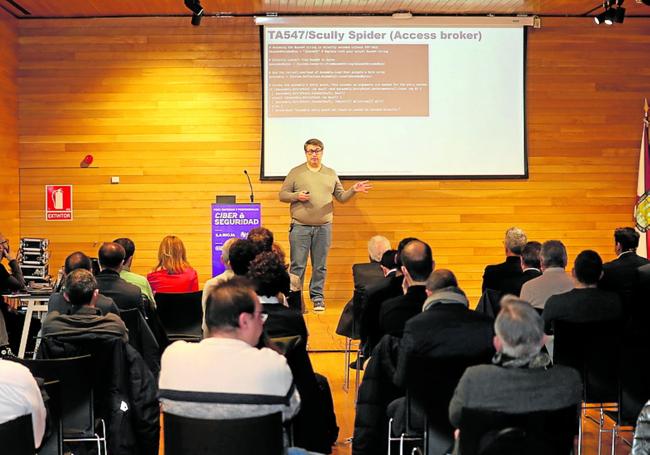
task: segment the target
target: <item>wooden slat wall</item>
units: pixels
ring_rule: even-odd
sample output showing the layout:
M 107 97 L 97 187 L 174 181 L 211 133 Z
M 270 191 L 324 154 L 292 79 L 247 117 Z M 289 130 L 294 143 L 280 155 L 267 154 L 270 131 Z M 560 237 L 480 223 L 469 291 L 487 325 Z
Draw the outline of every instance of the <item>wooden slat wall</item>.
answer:
M 0 232 L 12 240 L 10 245 L 16 249 L 19 230 L 19 198 L 17 120 L 17 100 L 16 77 L 17 60 L 16 53 L 17 39 L 16 20 L 0 9 Z
M 50 237 L 55 264 L 76 248 L 93 254 L 99 242 L 127 234 L 137 243 L 136 272 L 146 273 L 153 265 L 159 240 L 169 232 L 182 236 L 188 248 L 189 258 L 203 281 L 210 276 L 210 239 L 209 206 L 216 194 L 236 194 L 239 201 L 247 201 L 247 185 L 241 169 L 247 169 L 253 177 L 257 199 L 262 203 L 264 222 L 287 247 L 288 207 L 276 200 L 279 183 L 258 181 L 261 128 L 261 100 L 259 34 L 249 17 L 213 20 L 193 29 L 185 18 L 154 19 L 32 20 L 19 23 L 19 129 L 21 184 L 21 232 L 25 235 Z M 366 260 L 366 239 L 379 232 L 395 241 L 413 234 L 431 243 L 438 266 L 453 269 L 474 302 L 478 297 L 484 265 L 502 260 L 502 234 L 509 226 L 519 225 L 537 240 L 556 238 L 566 241 L 571 261 L 581 249 L 595 248 L 608 260 L 613 257 L 612 229 L 630 223 L 635 194 L 643 99 L 648 94 L 650 19 L 628 19 L 623 26 L 596 27 L 590 19 L 545 19 L 542 30 L 531 30 L 528 37 L 527 100 L 529 179 L 518 181 L 441 181 L 375 182 L 371 193 L 336 207 L 334 243 L 329 262 L 328 301 L 339 304 L 350 296 L 350 264 Z M 44 223 L 42 186 L 47 183 L 74 183 L 75 222 Z M 79 169 L 79 163 L 87 153 L 95 156 L 92 169 Z M 287 160 L 298 163 L 303 159 L 301 150 L 287 151 Z M 110 176 L 121 176 L 120 185 L 110 185 Z M 468 118 L 468 128 L 479 119 Z

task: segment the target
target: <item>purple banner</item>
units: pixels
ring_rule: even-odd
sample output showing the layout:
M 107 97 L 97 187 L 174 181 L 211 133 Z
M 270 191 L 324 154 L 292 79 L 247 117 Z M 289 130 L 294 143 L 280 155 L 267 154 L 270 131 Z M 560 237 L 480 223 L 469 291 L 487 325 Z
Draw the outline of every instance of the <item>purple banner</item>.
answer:
M 260 204 L 256 203 L 250 204 L 212 204 L 212 216 L 211 220 L 212 226 L 212 276 L 216 276 L 224 271 L 225 267 L 221 260 L 222 249 L 223 245 L 228 239 L 233 238 L 243 239 L 247 237 L 248 232 L 253 228 L 261 226 L 261 209 Z

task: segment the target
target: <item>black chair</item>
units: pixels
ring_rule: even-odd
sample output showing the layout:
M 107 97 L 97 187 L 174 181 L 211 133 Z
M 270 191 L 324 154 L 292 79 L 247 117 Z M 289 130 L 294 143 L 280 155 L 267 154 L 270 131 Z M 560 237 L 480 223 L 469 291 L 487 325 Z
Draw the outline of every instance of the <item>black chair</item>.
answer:
M 139 309 L 133 308 L 134 309 L 120 310 L 120 316 L 129 332 L 129 344 L 140 353 L 152 373 L 157 378 L 160 372 L 160 362 L 162 353 L 154 335 Z
M 300 335 L 292 335 L 294 336 L 276 337 L 269 337 L 269 341 L 279 350 L 282 355 L 286 357 L 292 353 L 303 340 Z
M 202 338 L 202 323 L 203 317 L 202 300 L 202 291 L 198 291 L 187 293 L 156 293 L 155 297 L 156 301 L 158 315 L 165 331 L 170 340 L 175 340 L 198 341 Z
M 296 290 L 294 291 L 290 291 L 287 296 L 287 301 L 289 308 L 302 314 L 304 310 L 304 305 L 303 298 L 301 290 Z
M 45 382 L 43 388 L 46 393 L 48 398 L 45 404 L 48 413 L 47 417 L 48 425 L 48 431 L 40 447 L 37 451 L 38 455 L 63 455 L 63 437 L 61 399 L 61 390 L 60 381 L 54 379 L 53 381 Z
M 587 418 L 599 425 L 599 435 L 598 448 L 599 454 L 602 441 L 601 436 L 604 423 L 604 412 L 606 408 L 615 409 L 618 398 L 618 368 L 620 361 L 620 323 L 616 321 L 581 323 L 573 323 L 559 320 L 553 322 L 554 341 L 553 358 L 555 364 L 571 367 L 575 369 L 580 373 L 583 385 L 583 399 L 582 414 L 588 409 L 599 409 L 599 417 L 597 421 L 587 414 Z M 581 417 L 580 422 L 578 444 L 578 454 L 581 454 L 583 433 Z
M 34 438 L 31 414 L 27 414 L 1 424 L 0 425 L 0 447 L 2 447 L 2 453 L 14 455 L 34 455 L 35 451 L 34 444 Z
M 494 318 L 499 314 L 501 307 L 500 302 L 503 296 L 504 295 L 502 291 L 491 289 L 486 289 L 483 293 L 476 307 L 475 311 L 482 313 Z
M 638 416 L 645 404 L 650 398 L 650 367 L 646 361 L 650 356 L 650 350 L 644 336 L 643 340 L 635 339 L 627 339 L 627 332 L 623 339 L 623 346 L 621 352 L 621 362 L 618 371 L 619 380 L 618 389 L 618 410 L 605 410 L 605 414 L 614 422 L 611 430 L 612 436 L 611 454 L 615 455 L 616 442 L 623 432 L 633 432 Z M 632 446 L 632 439 L 621 438 L 628 446 Z M 600 429 L 601 433 L 610 431 Z
M 449 420 L 449 404 L 458 383 L 467 367 L 491 362 L 492 352 L 486 350 L 485 356 L 444 358 L 433 358 L 416 355 L 409 355 L 403 362 L 398 364 L 398 370 L 394 378 L 397 385 L 406 389 L 405 406 L 405 422 L 406 432 L 398 438 L 390 440 L 400 440 L 400 452 L 402 452 L 404 440 L 423 439 L 424 453 L 442 453 L 453 445 L 453 435 L 454 429 Z M 392 422 L 389 421 L 389 439 L 393 436 Z M 419 418 L 424 417 L 424 423 Z
M 172 414 L 164 413 L 164 437 L 165 455 L 203 455 L 226 454 L 249 455 L 280 455 L 284 452 L 282 420 L 281 412 L 259 417 L 222 420 L 199 419 L 179 416 Z
M 565 408 L 519 414 L 513 414 L 480 409 L 473 409 L 463 408 L 461 415 L 460 427 L 459 452 L 462 455 L 566 455 L 572 454 L 574 437 L 578 428 L 578 407 L 573 405 Z
M 30 370 L 34 376 L 42 378 L 47 382 L 55 380 L 60 381 L 61 417 L 63 429 L 63 443 L 93 442 L 97 444 L 97 454 L 106 453 L 106 429 L 104 421 L 100 418 L 96 423 L 94 411 L 93 364 L 91 355 L 77 357 L 57 359 L 37 360 L 26 359 L 22 361 Z

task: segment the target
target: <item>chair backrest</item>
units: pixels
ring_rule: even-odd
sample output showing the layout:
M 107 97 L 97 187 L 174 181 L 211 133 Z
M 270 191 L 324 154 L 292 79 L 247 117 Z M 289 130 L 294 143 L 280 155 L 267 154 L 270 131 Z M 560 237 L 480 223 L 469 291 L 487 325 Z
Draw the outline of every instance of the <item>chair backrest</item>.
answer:
M 563 321 L 553 321 L 553 330 L 555 335 L 553 359 L 555 364 L 572 367 L 581 373 L 583 384 L 583 401 L 593 403 L 613 402 L 617 400 L 619 355 L 620 351 L 620 328 L 618 323 L 613 321 L 585 323 L 574 323 Z
M 638 415 L 645 404 L 650 398 L 650 348 L 644 338 L 643 340 L 635 340 L 635 343 L 631 344 L 624 341 L 621 352 L 621 361 L 619 371 L 619 397 L 618 416 L 619 424 L 626 426 L 635 426 Z
M 296 290 L 294 291 L 290 291 L 287 296 L 287 302 L 290 308 L 298 312 L 302 313 L 304 305 L 302 295 L 302 290 Z
M 34 455 L 35 451 L 34 442 L 34 438 L 31 414 L 27 414 L 1 424 L 0 425 L 0 445 L 3 453 L 14 455 Z
M 185 417 L 164 413 L 164 437 L 165 455 L 202 455 L 225 454 L 250 455 L 281 455 L 283 451 L 283 433 L 281 412 L 259 417 L 223 420 L 200 419 Z
M 578 429 L 578 408 L 575 404 L 561 409 L 539 411 L 517 414 L 513 414 L 482 409 L 463 408 L 461 415 L 460 428 L 459 452 L 463 455 L 518 455 L 522 454 L 531 455 L 568 455 L 572 453 L 574 437 Z
M 495 319 L 501 309 L 500 302 L 503 295 L 503 291 L 487 288 L 483 293 L 479 301 L 475 311 L 483 313 Z
M 161 322 L 168 336 L 174 339 L 181 339 L 185 338 L 190 339 L 196 338 L 200 339 L 202 335 L 202 330 L 201 326 L 203 317 L 202 301 L 202 291 L 198 291 L 188 293 L 156 293 L 155 298 L 156 299 L 157 311 Z
M 292 335 L 294 336 L 276 337 L 270 337 L 269 340 L 275 347 L 279 349 L 280 353 L 285 357 L 293 352 L 302 341 L 302 337 L 299 335 Z
M 137 309 L 120 310 L 120 316 L 127 328 L 129 333 L 129 344 L 140 353 L 152 373 L 157 377 L 160 371 L 160 362 L 162 351 L 161 351 L 157 340 L 148 324 L 141 312 Z
M 56 380 L 60 382 L 61 413 L 64 435 L 71 436 L 92 435 L 94 431 L 93 378 L 93 364 L 91 355 L 78 356 L 80 357 L 40 360 L 25 359 L 23 361 L 35 377 L 41 377 L 47 382 Z
M 454 429 L 449 421 L 449 404 L 458 383 L 467 367 L 489 362 L 493 353 L 486 350 L 485 356 L 468 357 L 434 358 L 417 355 L 409 355 L 403 366 L 403 379 L 402 383 L 405 388 L 407 404 L 406 424 L 409 429 L 411 420 L 410 414 L 412 407 L 417 407 L 423 410 L 426 416 L 427 424 L 426 445 L 436 451 L 445 450 L 452 442 L 452 437 Z

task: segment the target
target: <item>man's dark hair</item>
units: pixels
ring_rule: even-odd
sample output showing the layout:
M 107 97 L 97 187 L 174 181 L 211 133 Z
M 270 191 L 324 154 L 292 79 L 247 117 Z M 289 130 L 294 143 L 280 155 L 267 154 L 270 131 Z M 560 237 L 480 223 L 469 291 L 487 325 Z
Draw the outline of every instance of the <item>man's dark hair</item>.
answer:
M 603 269 L 603 263 L 601 258 L 598 253 L 592 250 L 583 250 L 576 258 L 574 262 L 574 271 L 576 279 L 581 283 L 588 285 L 593 285 L 598 283 Z
M 125 257 L 125 250 L 120 244 L 112 242 L 104 242 L 101 246 L 98 252 L 98 256 L 100 265 L 105 268 L 113 269 L 117 269 L 123 262 Z
M 543 264 L 545 268 L 556 267 L 566 268 L 567 262 L 567 253 L 564 244 L 558 240 L 549 240 L 543 243 L 541 251 L 542 264 Z
M 615 228 L 614 237 L 616 243 L 620 244 L 622 252 L 629 251 L 635 251 L 638 246 L 640 237 L 639 233 L 635 229 L 631 227 L 621 227 L 616 229 Z
M 285 265 L 282 260 L 276 253 L 270 252 L 264 252 L 257 255 L 254 260 L 250 262 L 247 278 L 250 279 L 254 286 L 258 295 L 265 296 L 275 296 L 279 293 L 288 294 L 290 289 L 290 277 Z
M 414 281 L 419 282 L 426 281 L 433 270 L 433 262 L 432 251 L 429 245 L 419 240 L 415 240 L 408 243 L 403 249 L 401 253 L 402 263 Z
M 64 265 L 64 271 L 66 275 L 73 271 L 78 269 L 82 269 L 92 271 L 92 263 L 90 258 L 82 252 L 78 251 L 72 253 L 66 257 Z
M 247 313 L 254 314 L 255 308 L 256 297 L 251 283 L 246 279 L 242 277 L 235 277 L 227 281 L 216 286 L 209 294 L 206 301 L 206 308 L 205 321 L 208 329 L 229 330 L 239 328 L 239 317 L 241 313 Z
M 400 268 L 403 264 L 401 259 L 401 255 L 402 251 L 404 248 L 409 242 L 418 240 L 419 241 L 420 240 L 414 237 L 408 237 L 401 240 L 398 245 L 397 250 L 395 261 L 397 267 Z
M 432 292 L 449 287 L 458 287 L 458 283 L 456 278 L 453 272 L 447 269 L 439 269 L 432 272 L 429 276 L 426 282 L 426 289 Z
M 523 261 L 524 265 L 530 268 L 535 268 L 539 269 L 541 266 L 541 259 L 540 257 L 542 245 L 540 242 L 534 241 L 529 241 L 523 248 L 521 253 L 521 257 Z
M 94 292 L 97 288 L 97 283 L 95 278 L 90 271 L 83 269 L 77 269 L 72 271 L 66 276 L 65 285 L 65 293 L 68 297 L 70 303 L 75 306 L 87 305 L 90 304 L 93 297 Z
M 397 250 L 393 250 L 391 249 L 383 253 L 381 259 L 380 264 L 386 268 L 390 270 L 394 269 L 397 267 L 396 260 Z
M 135 249 L 135 245 L 133 241 L 131 239 L 127 238 L 119 238 L 112 241 L 122 246 L 124 248 L 125 252 L 124 262 L 126 262 L 134 255 Z
M 268 252 L 272 251 L 274 241 L 274 237 L 272 232 L 268 229 L 263 227 L 258 227 L 250 230 L 247 237 L 256 247 L 258 254 L 262 252 Z
M 241 276 L 245 276 L 248 271 L 250 263 L 255 257 L 257 254 L 257 250 L 254 243 L 247 239 L 240 239 L 231 246 L 229 253 L 229 257 L 230 265 L 235 275 Z

